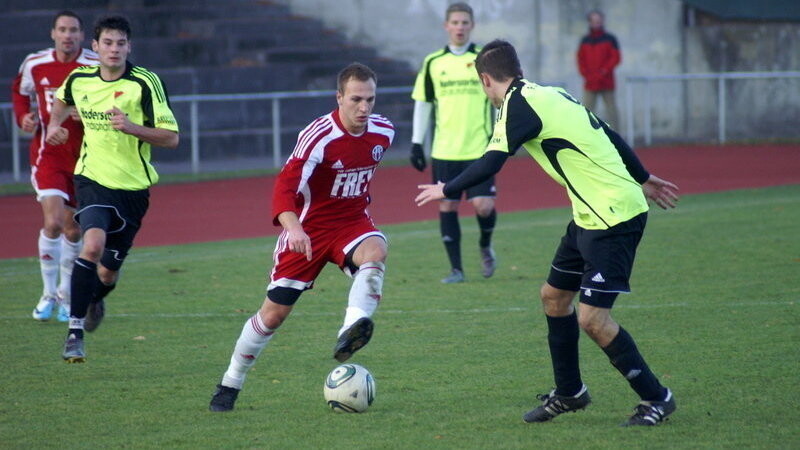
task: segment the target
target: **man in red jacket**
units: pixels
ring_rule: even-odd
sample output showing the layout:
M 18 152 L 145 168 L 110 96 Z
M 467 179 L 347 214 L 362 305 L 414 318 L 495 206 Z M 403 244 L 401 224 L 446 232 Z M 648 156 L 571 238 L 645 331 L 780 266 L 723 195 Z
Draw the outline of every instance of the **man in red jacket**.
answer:
M 614 96 L 615 84 L 613 70 L 621 62 L 621 55 L 616 37 L 604 30 L 604 14 L 598 10 L 592 10 L 587 15 L 589 26 L 589 33 L 582 38 L 577 54 L 577 62 L 580 73 L 585 80 L 583 102 L 588 109 L 594 111 L 598 94 L 602 98 L 605 106 L 605 113 L 603 120 L 614 127 L 619 127 L 617 107 Z

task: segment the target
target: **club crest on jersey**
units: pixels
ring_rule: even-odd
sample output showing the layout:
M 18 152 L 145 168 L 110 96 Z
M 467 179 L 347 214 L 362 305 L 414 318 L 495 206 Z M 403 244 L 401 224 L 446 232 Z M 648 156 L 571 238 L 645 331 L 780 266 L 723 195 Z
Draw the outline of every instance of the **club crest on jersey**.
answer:
M 384 148 L 380 145 L 376 145 L 372 150 L 372 156 L 375 161 L 379 161 L 382 159 L 384 152 Z

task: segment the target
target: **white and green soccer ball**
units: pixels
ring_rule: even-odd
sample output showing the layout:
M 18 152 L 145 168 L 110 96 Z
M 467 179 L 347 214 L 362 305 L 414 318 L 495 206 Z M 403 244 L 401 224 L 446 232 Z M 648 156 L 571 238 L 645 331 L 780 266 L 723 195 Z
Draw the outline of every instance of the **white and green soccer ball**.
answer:
M 376 390 L 374 378 L 368 370 L 362 366 L 355 364 L 342 364 L 331 371 L 326 378 L 324 386 L 324 397 L 328 405 L 336 412 L 356 413 L 365 411 L 374 401 Z

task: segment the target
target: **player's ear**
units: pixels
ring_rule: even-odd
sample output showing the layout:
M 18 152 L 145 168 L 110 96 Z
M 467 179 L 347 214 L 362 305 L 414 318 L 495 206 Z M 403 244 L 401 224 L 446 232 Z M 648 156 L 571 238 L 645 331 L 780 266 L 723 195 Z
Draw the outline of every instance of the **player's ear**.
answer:
M 491 79 L 487 73 L 479 73 L 479 76 L 481 80 L 482 85 L 487 88 L 491 87 Z
M 98 41 L 93 39 L 92 42 L 92 50 L 97 53 L 99 49 Z

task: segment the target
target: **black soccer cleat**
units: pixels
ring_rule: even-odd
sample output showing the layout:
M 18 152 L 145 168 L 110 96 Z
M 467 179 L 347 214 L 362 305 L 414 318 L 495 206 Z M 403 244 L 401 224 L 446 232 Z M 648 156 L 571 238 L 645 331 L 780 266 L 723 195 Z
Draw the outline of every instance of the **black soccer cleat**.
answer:
M 96 330 L 99 326 L 103 319 L 105 314 L 104 299 L 99 301 L 90 303 L 85 317 L 84 324 L 84 330 L 88 332 L 92 332 Z
M 676 410 L 676 403 L 671 391 L 668 389 L 667 399 L 663 401 L 641 401 L 634 409 L 634 414 L 621 426 L 654 426 L 666 420 L 666 418 Z
M 543 394 L 537 395 L 537 399 L 541 400 L 543 404 L 528 412 L 523 416 L 523 420 L 527 423 L 544 422 L 548 421 L 563 413 L 570 412 L 574 412 L 586 408 L 591 402 L 591 398 L 585 385 L 584 385 L 579 393 L 575 396 L 563 396 L 555 394 L 555 390 L 551 391 L 550 394 Z
M 70 334 L 67 338 L 64 345 L 64 349 L 62 353 L 62 358 L 68 363 L 84 363 L 86 359 L 84 347 L 84 342 L 82 338 L 78 338 L 75 334 Z
M 209 405 L 209 410 L 213 412 L 223 412 L 232 411 L 240 390 L 235 388 L 224 386 L 218 383 L 217 389 L 213 395 Z
M 334 349 L 334 359 L 340 362 L 344 362 L 350 358 L 354 353 L 366 345 L 369 341 L 372 335 L 374 327 L 374 323 L 369 317 L 362 317 L 355 322 L 340 336 Z

